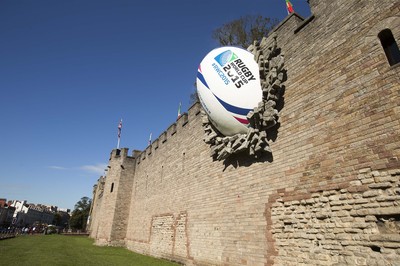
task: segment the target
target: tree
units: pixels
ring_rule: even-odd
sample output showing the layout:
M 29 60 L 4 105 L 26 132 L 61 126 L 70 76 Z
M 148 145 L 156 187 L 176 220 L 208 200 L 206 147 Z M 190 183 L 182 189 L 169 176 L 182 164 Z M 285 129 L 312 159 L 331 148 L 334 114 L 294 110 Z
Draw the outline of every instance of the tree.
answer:
M 199 99 L 197 91 L 197 85 L 195 81 L 194 83 L 194 90 L 190 95 L 190 103 L 189 101 L 190 105 L 191 105 L 199 101 Z
M 214 30 L 212 34 L 212 38 L 218 41 L 221 46 L 238 46 L 242 47 L 246 49 L 249 46 L 255 41 L 259 41 L 265 36 L 280 22 L 276 19 L 267 18 L 260 15 L 248 15 L 229 22 Z M 199 101 L 195 82 L 194 86 L 196 90 L 190 94 L 190 105 L 198 101 Z
M 62 218 L 60 214 L 58 212 L 54 214 L 53 223 L 54 225 L 59 226 L 61 222 Z
M 91 199 L 87 197 L 82 197 L 75 205 L 75 207 L 72 213 L 70 220 L 70 227 L 74 229 L 82 230 L 86 230 L 86 225 L 90 210 L 91 204 Z
M 240 46 L 246 48 L 250 45 L 255 41 L 259 41 L 265 36 L 278 24 L 278 20 L 264 17 L 260 15 L 255 16 L 253 15 L 248 15 L 232 21 L 221 26 L 213 31 L 212 38 L 216 40 L 223 46 Z

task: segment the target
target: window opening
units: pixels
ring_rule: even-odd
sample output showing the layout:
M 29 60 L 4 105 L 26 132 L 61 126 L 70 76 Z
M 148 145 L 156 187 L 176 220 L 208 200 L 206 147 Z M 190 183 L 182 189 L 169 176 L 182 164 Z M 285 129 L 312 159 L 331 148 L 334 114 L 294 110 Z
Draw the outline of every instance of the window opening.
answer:
M 378 35 L 379 38 L 382 46 L 384 50 L 389 63 L 391 66 L 396 64 L 400 62 L 400 51 L 398 46 L 396 42 L 390 29 L 386 29 L 381 31 Z

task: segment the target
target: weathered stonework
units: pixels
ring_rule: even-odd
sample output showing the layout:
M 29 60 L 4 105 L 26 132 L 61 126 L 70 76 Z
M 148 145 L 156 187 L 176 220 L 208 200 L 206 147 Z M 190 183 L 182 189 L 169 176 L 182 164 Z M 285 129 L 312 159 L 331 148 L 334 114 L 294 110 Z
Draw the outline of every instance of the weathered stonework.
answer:
M 259 46 L 261 50 L 272 45 L 274 38 L 285 58 L 286 79 L 284 91 L 275 106 L 279 112 L 278 124 L 267 129 L 268 147 L 274 152 L 265 160 L 249 156 L 244 153 L 235 154 L 220 162 L 210 157 L 210 147 L 203 140 L 204 135 L 200 104 L 195 104 L 143 152 L 135 151 L 129 157 L 127 149 L 115 150 L 111 153 L 107 177 L 100 179 L 94 193 L 89 235 L 100 245 L 122 245 L 133 251 L 169 259 L 190 265 L 397 265 L 400 260 L 399 231 L 400 201 L 400 65 L 390 66 L 378 37 L 381 30 L 390 29 L 395 39 L 400 44 L 400 4 L 398 0 L 334 1 L 309 0 L 313 16 L 304 20 L 296 14 L 289 15 Z
M 270 256 L 278 265 L 312 265 L 321 264 L 322 259 L 324 265 L 396 265 L 400 260 L 400 216 L 399 212 L 400 194 L 400 170 L 384 171 L 373 171 L 368 168 L 359 170 L 358 178 L 353 181 L 335 184 L 336 186 L 323 186 L 305 191 L 284 191 L 270 196 L 271 200 L 265 209 L 270 219 L 271 231 L 275 244 L 269 248 L 278 251 L 275 256 Z

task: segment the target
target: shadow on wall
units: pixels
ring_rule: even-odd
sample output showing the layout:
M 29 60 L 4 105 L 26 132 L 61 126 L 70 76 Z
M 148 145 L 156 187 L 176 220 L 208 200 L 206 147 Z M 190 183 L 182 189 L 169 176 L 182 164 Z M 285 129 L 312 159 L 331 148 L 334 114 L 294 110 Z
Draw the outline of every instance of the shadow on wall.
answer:
M 234 168 L 243 167 L 248 167 L 255 163 L 272 162 L 273 162 L 273 157 L 272 153 L 267 153 L 262 155 L 262 156 L 256 158 L 248 156 L 247 152 L 241 152 L 243 153 L 235 154 L 231 155 L 230 157 L 224 160 L 224 167 L 223 171 L 225 171 L 229 166 L 233 166 Z
M 266 162 L 273 163 L 273 153 L 266 153 L 256 158 L 248 155 L 248 151 L 244 151 L 244 152 L 237 154 L 232 155 L 228 158 L 224 160 L 224 172 L 229 166 L 233 166 L 236 170 L 237 167 L 248 167 L 255 163 L 262 163 Z M 275 142 L 278 137 L 279 130 L 280 126 L 280 122 L 277 122 L 274 126 L 266 130 L 267 134 L 267 138 L 269 142 Z M 285 101 L 284 97 L 285 87 L 283 84 L 281 91 L 281 94 L 279 98 L 276 103 L 276 109 L 279 113 L 284 107 Z M 286 79 L 286 72 L 285 74 L 285 81 Z

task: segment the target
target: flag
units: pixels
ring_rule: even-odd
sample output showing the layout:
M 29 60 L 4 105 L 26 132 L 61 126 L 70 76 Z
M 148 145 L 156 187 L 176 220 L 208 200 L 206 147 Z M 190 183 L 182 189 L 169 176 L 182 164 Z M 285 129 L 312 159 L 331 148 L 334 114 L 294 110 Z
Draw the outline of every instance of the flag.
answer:
M 122 123 L 122 119 L 120 119 L 120 121 L 118 125 L 118 137 L 119 139 L 121 135 Z
M 120 145 L 120 141 L 122 126 L 122 118 L 121 118 L 119 123 L 118 126 L 118 137 L 117 148 L 118 150 Z
M 148 144 L 148 145 L 152 145 L 151 144 L 152 133 L 150 133 Z
M 178 113 L 178 117 L 177 115 L 178 119 L 181 115 L 181 101 L 179 104 Z
M 293 6 L 290 1 L 291 0 L 286 0 L 287 11 L 288 13 L 289 14 L 294 12 Z

